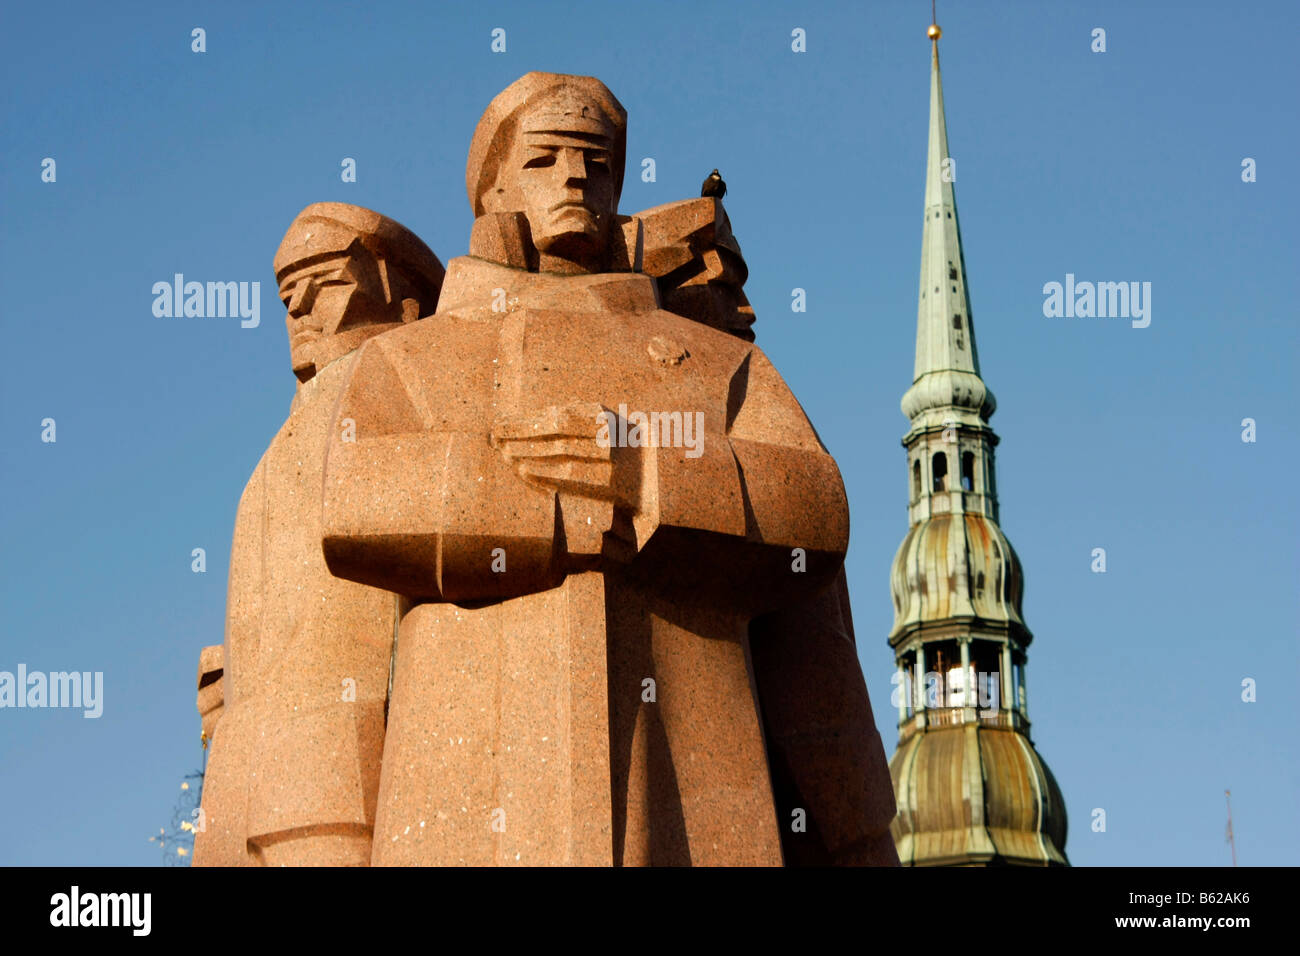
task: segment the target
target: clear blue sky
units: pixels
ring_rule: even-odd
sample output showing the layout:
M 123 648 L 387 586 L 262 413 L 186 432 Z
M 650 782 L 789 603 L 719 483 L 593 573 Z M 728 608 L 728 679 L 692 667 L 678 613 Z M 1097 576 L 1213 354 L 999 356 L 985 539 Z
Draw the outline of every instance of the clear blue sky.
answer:
M 887 748 L 893 749 L 888 565 L 906 529 L 905 420 L 897 405 L 912 376 L 928 103 L 928 2 L 824 4 L 694 3 L 579 4 L 410 3 L 10 5 L 0 40 L 4 90 L 0 147 L 0 274 L 8 363 L 1 382 L 0 669 L 104 671 L 106 708 L 98 721 L 67 711 L 0 710 L 0 864 L 156 864 L 148 836 L 168 821 L 182 775 L 200 763 L 193 684 L 199 647 L 221 641 L 232 519 L 243 484 L 286 413 L 294 386 L 270 259 L 289 221 L 307 202 L 337 199 L 379 209 L 415 229 L 444 260 L 465 252 L 471 220 L 463 173 L 471 132 L 489 98 L 528 69 L 599 75 L 630 112 L 624 213 L 692 195 L 714 165 L 729 182 L 727 207 L 749 263 L 759 342 L 799 397 L 845 475 L 854 520 L 849 570 L 860 653 Z M 1002 524 L 1027 567 L 1026 618 L 1035 635 L 1027 673 L 1035 742 L 1060 781 L 1071 814 L 1068 856 L 1078 865 L 1227 864 L 1223 789 L 1231 788 L 1242 864 L 1297 863 L 1297 547 L 1296 300 L 1296 4 L 946 2 L 939 9 L 949 133 L 983 375 L 996 394 Z M 1134 330 L 1125 320 L 1044 318 L 1042 286 L 1069 273 L 1081 279 L 1152 282 L 1152 325 Z M 151 285 L 178 272 L 197 280 L 261 281 L 262 323 L 153 317 Z M 358 183 L 340 182 L 341 158 L 357 159 Z M 1092 548 L 1107 549 L 1108 573 L 1090 573 Z M 492 28 L 507 29 L 507 53 L 489 52 Z M 791 313 L 791 288 L 807 289 L 808 312 Z M 1089 52 L 1093 27 L 1107 30 L 1107 53 Z M 57 420 L 57 444 L 39 441 L 43 418 Z M 194 26 L 207 29 L 207 53 L 190 52 Z M 644 156 L 656 158 L 658 182 L 636 175 Z M 790 52 L 792 28 L 807 30 L 807 53 Z M 194 547 L 207 549 L 207 573 L 190 572 Z M 57 160 L 57 183 L 40 181 L 42 158 Z M 1258 182 L 1241 182 L 1242 158 L 1257 160 Z M 1257 703 L 1240 701 L 1242 679 L 1257 680 Z M 1244 417 L 1257 420 L 1258 442 L 1240 441 Z M 1107 810 L 1106 833 L 1089 829 L 1092 808 Z

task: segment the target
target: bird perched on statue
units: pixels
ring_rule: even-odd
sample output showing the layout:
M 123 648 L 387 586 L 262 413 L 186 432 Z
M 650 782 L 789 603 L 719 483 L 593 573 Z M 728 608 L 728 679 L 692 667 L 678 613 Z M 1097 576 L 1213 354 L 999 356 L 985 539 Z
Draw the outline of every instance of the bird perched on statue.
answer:
M 702 184 L 700 197 L 712 197 L 721 199 L 725 196 L 727 187 L 725 182 L 720 175 L 718 169 L 715 168 Z

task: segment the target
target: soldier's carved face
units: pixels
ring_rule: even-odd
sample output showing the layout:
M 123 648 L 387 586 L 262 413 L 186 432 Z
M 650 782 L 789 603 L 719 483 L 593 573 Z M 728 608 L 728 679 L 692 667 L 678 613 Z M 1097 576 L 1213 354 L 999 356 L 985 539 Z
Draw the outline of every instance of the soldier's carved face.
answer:
M 692 262 L 659 282 L 663 308 L 753 342 L 754 311 L 742 289 L 746 273 L 743 262 L 726 247 L 712 246 L 702 250 Z
M 293 370 L 303 382 L 314 373 L 320 352 L 318 344 L 347 331 L 372 325 L 402 321 L 402 306 L 385 287 L 381 264 L 360 241 L 355 241 L 345 253 L 312 264 L 287 275 L 280 285 L 280 295 L 288 311 L 287 322 Z
M 581 115 L 562 114 L 543 105 L 522 119 L 514 156 L 514 172 L 535 247 L 556 256 L 580 256 L 603 248 L 618 204 L 614 185 L 612 141 L 601 124 Z M 592 117 L 599 115 L 594 105 L 580 109 Z

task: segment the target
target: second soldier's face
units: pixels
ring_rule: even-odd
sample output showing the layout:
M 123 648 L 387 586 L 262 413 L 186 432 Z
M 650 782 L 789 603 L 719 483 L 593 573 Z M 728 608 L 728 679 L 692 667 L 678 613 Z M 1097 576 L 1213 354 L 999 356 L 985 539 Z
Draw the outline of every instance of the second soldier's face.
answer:
M 750 328 L 754 321 L 754 312 L 743 290 L 744 275 L 742 262 L 726 248 L 706 248 L 696 259 L 697 270 L 668 289 L 661 285 L 664 308 L 752 342 L 754 337 Z
M 312 265 L 287 276 L 280 286 L 280 295 L 288 311 L 286 318 L 293 368 L 299 376 L 313 368 L 317 342 L 357 327 L 400 321 L 400 310 L 390 303 L 385 293 L 377 262 L 371 253 L 357 242 L 347 253 Z

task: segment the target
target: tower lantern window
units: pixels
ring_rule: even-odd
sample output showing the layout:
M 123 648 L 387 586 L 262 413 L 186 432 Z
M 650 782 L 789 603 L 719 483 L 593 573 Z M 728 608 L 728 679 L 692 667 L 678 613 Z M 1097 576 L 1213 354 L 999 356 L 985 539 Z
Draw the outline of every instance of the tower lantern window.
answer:
M 947 687 L 948 695 L 947 706 L 954 707 L 961 707 L 968 706 L 969 697 L 967 693 L 966 680 L 967 675 L 963 674 L 962 668 L 958 666 L 949 668 L 947 675 Z
M 948 474 L 946 454 L 942 452 L 938 452 L 933 456 L 932 463 L 933 491 L 939 492 L 947 490 L 947 472 Z

